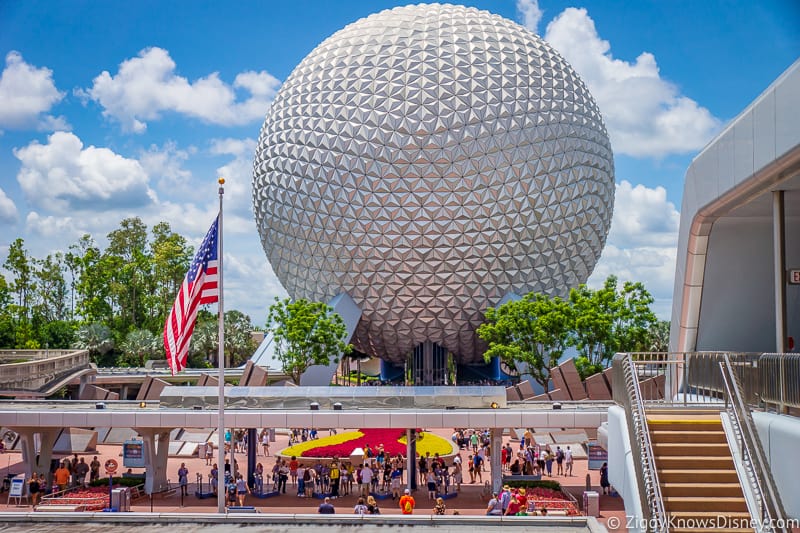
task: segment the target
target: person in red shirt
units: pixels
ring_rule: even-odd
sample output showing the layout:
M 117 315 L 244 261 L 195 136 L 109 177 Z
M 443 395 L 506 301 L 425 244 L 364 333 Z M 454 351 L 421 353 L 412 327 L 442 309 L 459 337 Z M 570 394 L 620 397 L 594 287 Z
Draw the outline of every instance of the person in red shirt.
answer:
M 404 494 L 399 501 L 399 506 L 401 510 L 402 514 L 412 514 L 415 506 L 415 502 L 414 498 L 410 494 L 409 489 L 405 489 Z
M 517 494 L 516 493 L 516 497 L 520 505 L 520 509 L 523 511 L 527 511 L 527 499 L 526 492 L 524 488 L 520 488 Z
M 508 516 L 515 516 L 521 511 L 521 506 L 519 501 L 517 495 L 512 493 L 508 506 L 504 514 Z

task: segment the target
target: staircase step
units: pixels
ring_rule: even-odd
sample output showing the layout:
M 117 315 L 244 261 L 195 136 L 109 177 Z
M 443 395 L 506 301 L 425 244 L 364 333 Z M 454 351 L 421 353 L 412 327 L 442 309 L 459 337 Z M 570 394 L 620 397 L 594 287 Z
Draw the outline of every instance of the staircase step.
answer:
M 664 496 L 710 497 L 720 496 L 721 497 L 742 497 L 743 495 L 741 487 L 738 481 L 726 483 L 710 483 L 698 475 L 695 482 L 664 482 L 659 476 L 659 481 L 661 481 L 661 491 Z
M 701 457 L 730 457 L 731 453 L 727 442 L 719 443 L 698 443 L 689 441 L 680 443 L 672 442 L 653 443 L 653 450 L 656 457 L 675 456 L 686 457 L 684 456 Z
M 675 511 L 712 512 L 724 513 L 729 511 L 747 512 L 747 506 L 743 497 L 711 497 L 705 496 L 699 497 L 671 496 L 663 498 L 666 511 L 674 513 Z
M 657 468 L 666 470 L 673 469 L 679 469 L 695 471 L 702 470 L 715 470 L 734 469 L 733 458 L 729 455 L 726 457 L 667 456 L 656 456 L 655 460 Z
M 664 469 L 658 470 L 659 481 L 663 484 L 668 483 L 687 483 L 696 482 L 700 480 L 705 483 L 740 483 L 735 469 L 709 469 L 689 470 L 682 468 L 680 469 Z
M 727 442 L 726 435 L 721 429 L 718 431 L 701 431 L 688 428 L 684 430 L 664 430 L 651 428 L 650 435 L 652 443 L 723 443 Z
M 656 430 L 661 431 L 680 431 L 684 430 L 695 431 L 722 431 L 721 421 L 717 413 L 716 419 L 710 419 L 705 417 L 696 419 L 679 419 L 675 417 L 654 417 L 648 416 L 646 417 L 649 429 L 652 431 Z

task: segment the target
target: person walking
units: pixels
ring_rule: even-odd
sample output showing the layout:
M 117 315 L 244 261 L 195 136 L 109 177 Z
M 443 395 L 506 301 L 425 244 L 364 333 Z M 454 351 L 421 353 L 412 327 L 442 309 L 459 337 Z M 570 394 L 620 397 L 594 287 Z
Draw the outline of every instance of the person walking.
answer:
M 602 490 L 603 495 L 609 493 L 610 484 L 608 474 L 608 466 L 606 462 L 604 462 L 600 470 L 600 483 Z
M 188 478 L 189 472 L 186 467 L 185 463 L 181 463 L 181 465 L 178 471 L 178 476 L 179 484 L 181 491 L 181 495 L 188 496 Z
M 569 445 L 568 447 L 567 445 L 564 456 L 565 468 L 565 475 L 569 476 L 573 476 L 573 454 Z
M 414 498 L 410 494 L 410 490 L 405 488 L 404 494 L 399 501 L 399 505 L 402 514 L 408 515 L 412 514 L 415 506 L 415 502 Z
M 28 483 L 28 491 L 31 497 L 31 504 L 34 508 L 38 505 L 41 491 L 41 483 L 38 475 L 35 471 Z
M 261 441 L 264 457 L 269 456 L 269 433 L 266 428 L 262 432 L 261 437 Z
M 238 474 L 236 482 L 237 500 L 238 505 L 241 507 L 245 505 L 245 501 L 246 495 L 250 493 L 250 490 L 241 474 Z
M 433 471 L 428 471 L 426 474 L 426 482 L 428 493 L 428 499 L 432 500 L 436 500 L 436 493 L 437 489 L 436 476 Z
M 445 515 L 446 513 L 446 507 L 444 501 L 442 497 L 438 497 L 436 500 L 436 503 L 433 509 L 433 514 L 436 515 Z

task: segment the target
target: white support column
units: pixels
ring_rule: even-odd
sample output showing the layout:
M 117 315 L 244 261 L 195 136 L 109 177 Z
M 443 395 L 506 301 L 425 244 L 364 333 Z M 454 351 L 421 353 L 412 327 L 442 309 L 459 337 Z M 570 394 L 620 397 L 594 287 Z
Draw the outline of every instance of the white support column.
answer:
M 786 322 L 786 278 L 785 225 L 784 191 L 773 191 L 773 238 L 774 260 L 774 271 L 775 317 L 776 353 L 785 353 L 787 337 Z
M 145 480 L 145 491 L 148 495 L 167 488 L 167 463 L 171 429 L 165 430 L 161 428 L 134 428 L 142 436 L 143 442 L 146 475 Z
M 499 493 L 499 492 L 502 487 L 502 476 L 501 453 L 503 428 L 491 428 L 491 439 L 490 444 L 491 448 L 490 453 L 490 459 L 492 483 L 492 490 Z
M 60 428 L 13 428 L 20 436 L 20 447 L 22 454 L 22 461 L 25 467 L 25 473 L 26 479 L 30 479 L 34 471 L 48 478 L 54 445 L 61 430 Z M 36 447 L 36 435 L 39 434 L 39 451 L 37 455 Z

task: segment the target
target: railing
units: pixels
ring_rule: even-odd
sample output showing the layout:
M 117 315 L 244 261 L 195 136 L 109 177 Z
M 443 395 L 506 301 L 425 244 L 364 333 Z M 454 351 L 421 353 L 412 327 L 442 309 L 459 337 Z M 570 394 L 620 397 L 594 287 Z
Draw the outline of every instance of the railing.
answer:
M 89 367 L 90 361 L 88 350 L 48 350 L 18 350 L 14 352 L 7 351 L 2 354 L 12 357 L 16 356 L 20 361 L 0 365 L 0 389 L 26 391 L 37 390 L 48 382 L 74 371 Z
M 781 413 L 788 407 L 800 408 L 800 354 L 795 353 L 789 354 L 771 354 L 763 354 L 759 360 L 758 371 L 761 381 L 761 400 L 766 403 L 776 405 Z
M 648 531 L 659 532 L 668 532 L 668 524 L 656 468 L 645 411 L 643 396 L 639 381 L 639 374 L 634 358 L 627 354 L 618 354 L 614 357 L 612 386 L 614 399 L 624 407 L 628 424 L 628 431 L 634 457 L 634 467 L 639 481 L 639 496 L 645 524 L 648 524 Z M 659 368 L 648 368 L 646 371 L 653 371 L 655 376 Z
M 757 367 L 753 363 L 758 361 L 732 363 L 728 355 L 723 355 L 719 365 L 721 378 L 725 392 L 726 400 L 725 404 L 736 435 L 737 445 L 750 487 L 753 493 L 757 508 L 753 510 L 757 513 L 756 519 L 758 524 L 757 531 L 768 532 L 789 532 L 786 517 L 777 488 L 766 460 L 752 417 L 751 410 L 742 391 L 739 381 L 739 376 L 744 368 L 751 369 L 744 372 L 744 375 L 756 374 Z

